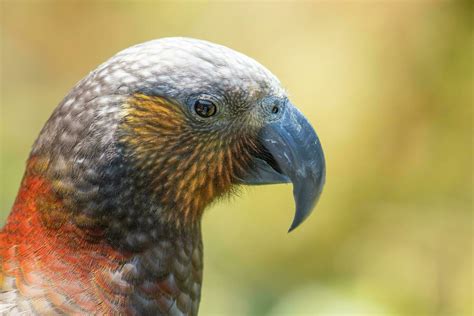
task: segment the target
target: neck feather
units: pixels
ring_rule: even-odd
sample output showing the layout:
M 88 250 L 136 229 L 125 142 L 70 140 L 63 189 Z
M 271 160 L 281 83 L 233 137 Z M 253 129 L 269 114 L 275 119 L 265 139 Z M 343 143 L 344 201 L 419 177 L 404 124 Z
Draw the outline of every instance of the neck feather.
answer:
M 202 247 L 200 225 L 194 225 L 184 229 L 147 219 L 140 228 L 131 224 L 125 227 L 129 232 L 126 238 L 113 237 L 112 228 L 102 225 L 100 218 L 78 214 L 66 206 L 71 202 L 61 198 L 53 191 L 54 185 L 38 172 L 46 165 L 37 160 L 31 160 L 11 215 L 5 227 L 0 234 L 0 256 L 2 263 L 0 270 L 1 289 L 17 289 L 23 297 L 32 298 L 45 297 L 49 303 L 44 306 L 31 306 L 33 311 L 46 312 L 54 309 L 66 312 L 101 312 L 105 313 L 125 311 L 134 314 L 166 314 L 173 310 L 196 315 L 199 302 L 202 277 Z M 55 293 L 57 300 L 50 300 L 51 293 Z M 8 280 L 14 280 L 17 286 L 7 285 L 13 283 Z

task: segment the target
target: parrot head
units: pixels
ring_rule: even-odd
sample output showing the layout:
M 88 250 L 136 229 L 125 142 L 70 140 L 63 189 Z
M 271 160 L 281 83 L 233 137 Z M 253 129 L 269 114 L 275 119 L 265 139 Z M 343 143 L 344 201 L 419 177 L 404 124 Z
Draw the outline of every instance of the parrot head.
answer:
M 176 209 L 178 205 L 184 218 L 196 216 L 212 199 L 232 190 L 233 186 L 243 184 L 259 185 L 289 182 L 293 183 L 296 212 L 290 230 L 296 228 L 311 212 L 321 193 L 325 177 L 325 162 L 320 142 L 314 130 L 305 118 L 290 101 L 277 78 L 254 60 L 222 46 L 194 40 L 175 39 L 168 42 L 169 47 L 156 53 L 156 73 L 146 67 L 135 70 L 135 76 L 156 79 L 158 84 L 136 89 L 124 107 L 125 114 L 121 126 L 121 143 L 137 168 L 148 174 L 149 184 L 161 197 L 160 203 Z M 130 55 L 124 54 L 124 60 Z
M 105 225 L 112 226 L 116 218 L 146 218 L 159 216 L 160 221 L 181 225 L 198 222 L 206 206 L 217 198 L 234 191 L 237 186 L 292 183 L 296 210 L 290 230 L 294 229 L 308 217 L 320 196 L 325 179 L 325 160 L 319 139 L 310 124 L 290 100 L 276 77 L 256 61 L 231 49 L 204 41 L 184 38 L 166 38 L 137 45 L 122 51 L 100 66 L 79 83 L 62 102 L 44 128 L 33 149 L 32 156 L 39 157 L 49 155 L 48 172 L 53 181 L 53 188 L 72 209 L 79 209 L 83 216 L 95 218 L 114 218 Z M 117 225 L 117 231 L 124 230 L 122 223 Z M 141 209 L 147 209 L 147 216 L 139 213 Z

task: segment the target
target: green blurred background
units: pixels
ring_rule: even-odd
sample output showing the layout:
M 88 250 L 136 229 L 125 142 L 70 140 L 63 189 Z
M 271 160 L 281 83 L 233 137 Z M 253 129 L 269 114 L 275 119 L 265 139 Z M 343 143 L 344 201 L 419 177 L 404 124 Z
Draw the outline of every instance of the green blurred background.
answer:
M 254 57 L 277 75 L 289 92 L 293 100 L 313 123 L 322 141 L 327 161 L 327 185 L 314 215 L 297 231 L 286 234 L 294 212 L 291 187 L 282 185 L 243 189 L 239 197 L 214 205 L 204 217 L 205 273 L 201 315 L 470 315 L 472 311 L 473 284 L 472 141 L 473 54 L 472 49 L 472 6 L 467 3 L 428 1 L 373 2 L 255 3 L 169 2 L 72 2 L 6 1 L 1 2 L 1 46 L 0 225 L 5 220 L 16 194 L 30 147 L 52 110 L 75 83 L 100 63 L 118 51 L 140 42 L 165 36 L 189 36 L 217 42 Z

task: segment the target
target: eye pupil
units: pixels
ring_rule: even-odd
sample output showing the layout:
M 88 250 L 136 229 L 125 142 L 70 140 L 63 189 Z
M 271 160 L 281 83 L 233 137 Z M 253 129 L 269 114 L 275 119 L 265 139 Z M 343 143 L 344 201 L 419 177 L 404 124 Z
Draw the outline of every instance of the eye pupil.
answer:
M 272 109 L 272 112 L 273 114 L 277 114 L 279 111 L 279 107 L 278 106 L 274 106 Z
M 211 101 L 207 100 L 197 100 L 194 105 L 194 108 L 197 114 L 202 117 L 209 117 L 213 116 L 216 112 L 217 111 L 216 107 Z

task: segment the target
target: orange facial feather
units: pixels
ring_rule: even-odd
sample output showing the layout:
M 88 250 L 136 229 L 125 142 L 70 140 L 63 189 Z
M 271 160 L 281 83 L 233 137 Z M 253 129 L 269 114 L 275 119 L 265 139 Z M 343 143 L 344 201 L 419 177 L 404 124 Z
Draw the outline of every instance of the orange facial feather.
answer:
M 180 105 L 160 97 L 154 97 L 136 93 L 124 106 L 124 117 L 120 127 L 122 132 L 121 142 L 125 148 L 129 150 L 131 158 L 137 169 L 147 170 L 147 176 L 153 185 L 152 191 L 157 195 L 161 206 L 172 208 L 167 216 L 171 220 L 177 220 L 182 217 L 185 222 L 198 222 L 206 205 L 219 196 L 228 191 L 239 172 L 243 172 L 246 165 L 251 158 L 250 152 L 253 148 L 253 144 L 246 145 L 245 133 L 230 133 L 224 136 L 217 132 L 210 131 L 204 131 L 194 128 L 192 119 L 188 116 Z M 140 168 L 146 164 L 147 168 Z

